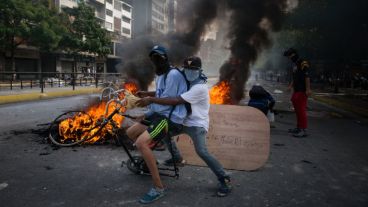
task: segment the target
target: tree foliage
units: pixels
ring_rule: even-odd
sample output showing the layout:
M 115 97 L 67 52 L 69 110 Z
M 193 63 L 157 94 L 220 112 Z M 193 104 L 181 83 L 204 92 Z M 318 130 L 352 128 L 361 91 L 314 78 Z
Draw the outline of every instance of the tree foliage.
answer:
M 2 49 L 12 51 L 18 46 L 25 43 L 34 46 L 38 47 L 42 50 L 50 51 L 57 48 L 63 34 L 66 30 L 60 22 L 57 11 L 48 8 L 47 2 L 40 0 L 41 1 L 17 0 L 2 0 L 0 3 L 0 41 Z
M 104 56 L 110 53 L 109 47 L 111 40 L 110 36 L 106 30 L 102 28 L 95 17 L 93 8 L 89 7 L 82 1 L 77 7 L 64 9 L 65 15 L 63 19 L 68 31 L 63 37 L 61 41 L 61 45 L 63 49 L 71 53 L 75 54 L 81 52 L 86 52 L 96 54 L 100 56 Z
M 41 51 L 49 52 L 57 50 L 60 46 L 60 42 L 67 31 L 65 26 L 62 21 L 62 17 L 61 16 L 56 9 L 49 8 L 48 1 L 44 0 L 42 4 L 42 0 L 38 3 L 33 3 L 38 5 L 34 7 L 35 13 L 34 18 L 35 22 L 37 22 L 31 32 L 30 44 L 37 46 Z
M 30 37 L 32 28 L 34 23 L 33 19 L 34 15 L 34 9 L 31 3 L 27 1 L 23 0 L 4 0 L 0 2 L 0 42 L 2 49 L 9 50 L 13 49 L 24 42 L 24 41 Z M 19 37 L 20 39 L 15 40 L 15 37 Z
M 6 51 L 10 52 L 11 61 L 9 65 L 15 72 L 14 59 L 14 53 L 18 45 L 25 44 L 39 48 L 41 52 L 50 52 L 58 50 L 64 50 L 75 55 L 81 52 L 85 52 L 103 56 L 107 55 L 110 51 L 109 47 L 111 39 L 107 31 L 101 27 L 94 15 L 94 10 L 82 1 L 77 8 L 66 9 L 64 13 L 59 13 L 56 9 L 52 8 L 49 0 L 0 0 L 0 51 Z

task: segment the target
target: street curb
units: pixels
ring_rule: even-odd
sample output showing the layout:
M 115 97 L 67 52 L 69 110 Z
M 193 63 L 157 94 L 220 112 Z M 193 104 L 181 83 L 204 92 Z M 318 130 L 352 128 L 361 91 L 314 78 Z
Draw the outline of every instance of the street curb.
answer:
M 90 88 L 86 89 L 80 89 L 72 91 L 73 90 L 63 91 L 56 91 L 41 93 L 31 93 L 12 95 L 6 95 L 0 96 L 0 105 L 3 104 L 15 103 L 20 102 L 30 101 L 39 100 L 43 100 L 61 97 L 73 96 L 80 95 L 98 93 L 102 90 L 101 89 L 95 88 L 93 89 Z
M 344 113 L 347 117 L 348 116 L 356 118 L 360 117 L 361 118 L 367 118 L 368 116 L 368 111 L 365 109 L 360 107 L 354 106 L 352 106 L 348 103 L 337 100 L 332 100 L 334 99 L 329 98 L 314 96 L 313 99 L 318 102 L 327 105 L 331 108 L 332 106 L 332 108 L 340 110 L 340 113 Z

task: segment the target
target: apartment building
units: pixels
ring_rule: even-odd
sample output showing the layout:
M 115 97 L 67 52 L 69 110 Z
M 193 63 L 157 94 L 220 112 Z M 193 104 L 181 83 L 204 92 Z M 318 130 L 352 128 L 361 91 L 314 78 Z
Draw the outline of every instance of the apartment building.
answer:
M 175 32 L 176 30 L 176 24 L 177 12 L 178 4 L 177 0 L 169 0 L 168 5 L 168 32 Z
M 133 3 L 133 20 L 134 18 L 133 25 L 133 37 L 137 37 L 142 35 L 157 34 L 166 34 L 169 30 L 169 0 L 134 0 Z
M 131 4 L 131 0 L 86 0 L 85 3 L 95 9 L 95 15 L 102 27 L 103 27 L 112 34 L 113 40 L 110 46 L 111 53 L 106 59 L 90 58 L 92 59 L 86 58 L 85 60 L 78 63 L 77 68 L 91 67 L 96 69 L 96 72 L 115 72 L 115 65 L 120 62 L 120 58 L 117 54 L 117 48 L 120 42 L 132 37 L 132 13 L 133 9 Z M 57 60 L 56 69 L 57 71 L 68 72 L 72 70 L 71 58 L 68 58 L 67 55 L 63 55 L 58 62 Z M 68 7 L 70 8 L 78 6 L 78 0 L 55 0 L 55 5 L 61 12 L 63 7 Z

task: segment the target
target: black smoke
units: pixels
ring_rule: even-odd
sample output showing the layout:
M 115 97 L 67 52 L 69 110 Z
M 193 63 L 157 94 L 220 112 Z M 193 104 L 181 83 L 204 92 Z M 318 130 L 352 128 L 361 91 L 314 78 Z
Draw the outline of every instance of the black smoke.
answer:
M 178 1 L 178 8 L 177 19 L 177 24 L 178 26 L 176 32 L 168 35 L 164 38 L 168 41 L 167 42 L 170 53 L 169 55 L 170 59 L 174 64 L 178 65 L 182 64 L 183 59 L 188 56 L 196 54 L 200 50 L 201 41 L 206 32 L 207 27 L 213 22 L 217 15 L 217 11 L 218 7 L 217 1 L 211 0 L 187 0 L 185 1 Z
M 220 81 L 229 81 L 231 86 L 231 97 L 234 103 L 240 102 L 244 95 L 244 86 L 248 78 L 250 65 L 255 62 L 260 52 L 266 47 L 270 46 L 271 42 L 269 38 L 269 31 L 278 31 L 281 27 L 283 12 L 286 8 L 286 0 L 226 0 L 227 9 L 231 11 L 230 26 L 228 37 L 230 40 L 230 45 L 229 45 L 231 53 L 230 59 L 220 68 Z
M 148 55 L 151 48 L 156 44 L 165 46 L 168 50 L 169 61 L 175 66 L 181 66 L 185 57 L 196 54 L 200 47 L 201 40 L 206 31 L 207 27 L 217 17 L 217 2 L 212 0 L 187 0 L 185 1 L 178 1 L 178 12 L 176 17 L 177 21 L 177 31 L 166 35 L 143 35 L 136 37 L 131 41 L 122 43 L 121 47 L 118 48 L 120 54 L 123 61 L 122 65 L 118 65 L 117 70 L 126 74 L 130 78 L 137 79 L 142 89 L 146 89 L 153 79 L 155 74 L 153 66 L 150 62 Z
M 176 32 L 165 35 L 157 36 L 146 36 L 136 37 L 132 42 L 123 44 L 120 49 L 122 54 L 123 64 L 119 71 L 125 72 L 128 76 L 137 79 L 141 85 L 141 88 L 147 88 L 148 84 L 153 80 L 154 74 L 154 70 L 148 58 L 148 54 L 153 45 L 158 44 L 162 45 L 168 48 L 169 58 L 172 64 L 180 67 L 184 58 L 191 55 L 196 55 L 200 48 L 201 42 L 208 28 L 216 18 L 224 16 L 224 13 L 230 13 L 227 39 L 231 40 L 228 47 L 231 53 L 230 57 L 220 68 L 220 81 L 228 80 L 231 84 L 231 96 L 235 104 L 243 97 L 243 90 L 249 74 L 249 68 L 251 64 L 255 62 L 261 50 L 270 45 L 270 41 L 268 35 L 269 31 L 276 31 L 280 29 L 283 12 L 286 6 L 286 0 L 181 0 L 177 0 L 178 6 L 176 20 Z
M 154 42 L 152 38 L 143 36 L 138 38 L 125 42 L 118 49 L 123 62 L 117 66 L 117 70 L 122 73 L 126 74 L 129 79 L 133 79 L 139 83 L 139 88 L 142 90 L 147 90 L 149 85 L 154 79 L 155 73 L 153 66 L 148 56 L 149 52 L 153 46 Z

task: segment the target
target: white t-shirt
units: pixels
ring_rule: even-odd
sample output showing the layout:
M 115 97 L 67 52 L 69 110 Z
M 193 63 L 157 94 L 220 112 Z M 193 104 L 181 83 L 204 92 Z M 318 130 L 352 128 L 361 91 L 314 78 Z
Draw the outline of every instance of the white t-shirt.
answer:
M 190 88 L 190 90 L 180 95 L 187 102 L 191 104 L 192 113 L 188 116 L 185 119 L 183 125 L 186 126 L 191 126 L 202 127 L 206 129 L 206 131 L 208 131 L 209 125 L 209 111 L 210 105 L 208 88 L 206 84 L 196 84 Z

